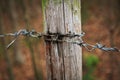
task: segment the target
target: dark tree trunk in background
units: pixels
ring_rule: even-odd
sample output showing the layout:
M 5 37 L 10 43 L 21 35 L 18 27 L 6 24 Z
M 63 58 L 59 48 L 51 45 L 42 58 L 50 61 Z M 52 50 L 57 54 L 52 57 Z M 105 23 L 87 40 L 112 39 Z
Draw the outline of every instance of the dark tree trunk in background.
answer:
M 115 36 L 115 34 L 118 30 L 119 31 L 120 26 L 119 28 L 120 22 L 120 14 L 119 16 L 120 12 L 120 1 L 118 0 L 114 1 L 116 0 L 103 0 L 105 1 L 100 1 L 105 5 L 101 5 L 104 12 L 103 16 L 104 20 L 105 21 L 103 21 L 105 25 L 104 28 L 105 26 L 109 33 L 108 37 L 109 35 L 109 42 L 111 47 L 115 47 L 113 46 L 116 45 L 114 41 L 116 40 L 114 40 Z M 109 55 L 110 64 L 108 65 L 110 65 L 110 69 L 111 69 L 110 73 L 108 73 L 108 76 L 106 76 L 108 80 L 115 80 L 113 79 L 118 80 L 120 79 L 120 78 L 118 74 L 120 74 L 120 68 L 119 70 L 120 65 L 117 57 L 118 55 L 117 54 L 113 54 L 113 52 L 110 54 Z
M 18 17 L 18 15 L 16 11 L 16 5 L 15 7 L 16 3 L 15 5 L 15 0 L 9 0 L 9 10 L 11 18 L 10 16 L 11 20 L 11 22 L 13 27 L 12 28 L 14 32 L 18 29 L 18 20 L 17 22 L 18 18 L 17 15 Z M 20 42 L 18 39 L 15 43 L 14 48 L 14 57 L 15 63 L 19 64 L 23 64 L 24 62 L 24 57 L 23 57 L 21 52 L 20 49 L 19 44 L 20 46 Z
M 5 43 L 5 39 L 3 38 L 0 39 L 0 44 L 2 49 L 0 50 L 2 50 L 0 54 L 3 54 L 5 60 L 7 65 L 7 68 L 6 69 L 9 77 L 7 78 L 10 80 L 14 80 L 13 70 L 12 69 L 12 65 L 10 61 L 10 59 L 8 53 L 6 49 Z M 2 12 L 2 7 L 0 3 L 0 34 L 3 34 L 4 30 L 3 29 L 4 27 L 2 19 L 3 19 Z M 4 74 L 5 72 L 0 71 L 2 75 L 3 74 L 2 76 L 3 78 L 3 80 L 7 79 L 4 77 L 4 76 L 3 72 Z M 1 66 L 2 66 L 2 65 L 1 64 Z
M 46 49 L 47 67 L 47 80 L 82 80 L 82 54 L 81 49 L 78 45 L 70 43 L 63 42 L 59 43 L 53 42 L 46 42 Z M 80 0 L 48 0 L 48 2 L 46 2 L 47 6 L 46 4 L 44 12 L 45 18 L 45 32 L 47 33 L 48 31 L 52 33 L 59 33 L 66 34 L 70 32 L 72 33 L 76 33 L 80 34 L 81 30 L 81 12 L 80 14 L 81 9 Z M 64 38 L 62 39 L 69 40 L 69 38 L 68 38 Z

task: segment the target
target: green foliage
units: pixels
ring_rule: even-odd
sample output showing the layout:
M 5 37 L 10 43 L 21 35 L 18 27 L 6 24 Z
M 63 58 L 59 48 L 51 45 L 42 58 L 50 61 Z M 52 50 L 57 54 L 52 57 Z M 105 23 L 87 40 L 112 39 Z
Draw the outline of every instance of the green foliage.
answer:
M 94 77 L 92 75 L 88 74 L 87 73 L 84 77 L 83 75 L 83 80 L 94 80 Z
M 82 2 L 81 7 L 81 15 L 82 21 L 82 25 L 84 25 L 87 20 L 88 19 L 90 15 L 88 10 L 90 3 L 90 1 L 88 0 L 82 0 L 81 4 Z
M 89 54 L 84 55 L 84 60 L 85 64 L 84 62 L 86 72 L 84 76 L 83 75 L 83 80 L 95 80 L 95 78 L 93 74 L 95 69 L 96 69 L 96 67 L 99 61 L 98 57 L 94 55 L 89 53 Z
M 46 23 L 45 22 L 45 9 L 48 3 L 48 0 L 42 0 L 42 7 L 43 19 L 43 25 L 44 27 Z
M 48 0 L 42 0 L 42 7 L 43 13 L 45 9 L 48 2 Z
M 62 0 L 53 0 L 54 2 L 54 4 L 58 5 L 56 4 L 61 4 L 62 2 Z
M 88 68 L 91 67 L 95 67 L 97 64 L 99 60 L 97 59 L 99 58 L 94 55 L 90 54 L 91 55 L 87 55 L 85 58 L 86 65 Z

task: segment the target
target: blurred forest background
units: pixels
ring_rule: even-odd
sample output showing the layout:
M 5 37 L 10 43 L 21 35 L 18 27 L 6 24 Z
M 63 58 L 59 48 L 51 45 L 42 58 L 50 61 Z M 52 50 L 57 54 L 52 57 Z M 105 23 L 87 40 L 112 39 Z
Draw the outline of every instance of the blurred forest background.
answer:
M 110 46 L 112 47 L 116 46 L 116 47 L 120 48 L 120 13 L 120 0 L 82 0 L 82 30 L 86 32 L 86 36 L 84 38 L 85 41 L 89 43 L 94 44 L 98 42 L 99 42 L 106 45 L 110 47 Z M 83 71 L 84 77 L 83 75 L 83 80 L 120 80 L 120 75 L 119 77 L 120 71 L 120 61 L 119 56 L 120 58 L 120 53 L 110 52 L 105 52 L 98 50 L 96 50 L 92 52 L 88 52 L 84 50 L 83 59 Z
M 30 38 L 26 38 L 20 37 L 15 43 L 9 50 L 6 50 L 5 47 L 9 42 L 13 40 L 14 39 L 10 37 L 6 37 L 4 38 L 0 38 L 0 80 L 10 80 L 8 79 L 15 80 L 45 80 L 46 78 L 46 69 L 45 54 L 43 44 L 44 46 L 43 41 L 42 39 L 38 40 Z M 94 43 L 100 42 L 108 46 L 115 46 L 119 48 L 120 48 L 120 26 L 120 22 L 119 24 L 120 18 L 120 1 L 118 0 L 82 0 L 82 30 L 87 33 L 86 34 L 83 40 L 91 44 L 96 44 Z M 43 27 L 42 6 L 42 0 L 0 0 L 0 34 L 6 34 L 4 33 L 14 32 L 24 28 L 29 29 L 34 29 L 38 31 L 38 32 L 42 32 L 43 31 Z M 120 80 L 120 75 L 119 77 L 120 71 L 120 58 L 119 60 L 120 55 L 119 53 L 109 52 L 105 52 L 98 50 L 92 51 L 94 52 L 89 52 L 83 49 L 83 80 Z
M 42 39 L 25 38 L 21 36 L 15 43 L 14 45 L 9 48 L 11 49 L 5 50 L 6 45 L 7 45 L 15 38 L 10 37 L 0 38 L 0 80 L 45 80 L 46 69 L 45 55 L 44 48 Z M 21 29 L 26 29 L 30 30 L 35 29 L 36 31 L 41 32 L 43 31 L 43 26 L 42 7 L 42 0 L 0 0 L 0 34 L 10 33 L 11 32 L 15 32 Z

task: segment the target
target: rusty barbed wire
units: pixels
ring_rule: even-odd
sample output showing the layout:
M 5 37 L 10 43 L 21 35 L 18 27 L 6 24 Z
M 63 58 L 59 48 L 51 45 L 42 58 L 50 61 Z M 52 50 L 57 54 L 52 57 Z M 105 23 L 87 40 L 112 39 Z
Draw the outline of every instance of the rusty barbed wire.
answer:
M 1 34 L 0 33 L 0 37 L 2 37 L 11 36 L 15 38 L 6 46 L 7 49 L 16 41 L 19 36 L 31 37 L 35 38 L 39 38 L 44 37 L 45 38 L 45 42 L 46 41 L 59 42 L 65 42 L 80 45 L 78 46 L 83 47 L 89 51 L 92 51 L 96 49 L 99 49 L 103 51 L 109 51 L 120 52 L 120 50 L 118 48 L 114 47 L 107 47 L 104 45 L 100 43 L 97 43 L 94 45 L 89 44 L 83 41 L 82 38 L 85 34 L 84 32 L 83 32 L 79 34 L 71 33 L 71 32 L 67 34 L 53 33 L 43 34 L 45 33 L 38 32 L 34 30 L 28 31 L 30 30 L 24 29 L 22 29 L 14 33 L 3 34 L 5 35 Z M 46 38 L 45 37 L 49 37 L 49 39 Z M 58 38 L 62 37 L 61 38 L 61 39 Z M 69 39 L 66 39 L 67 38 Z M 92 48 L 89 48 L 90 47 Z

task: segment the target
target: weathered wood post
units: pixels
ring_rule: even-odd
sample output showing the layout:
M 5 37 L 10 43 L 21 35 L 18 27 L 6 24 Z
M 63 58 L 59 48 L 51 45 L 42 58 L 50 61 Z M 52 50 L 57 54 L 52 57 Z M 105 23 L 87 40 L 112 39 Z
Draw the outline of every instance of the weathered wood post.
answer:
M 47 80 L 82 80 L 82 54 L 81 49 L 78 45 L 70 43 L 64 42 L 46 42 L 46 50 L 47 74 Z M 45 32 L 47 33 L 48 31 L 52 33 L 57 33 L 66 34 L 70 32 L 72 33 L 76 33 L 80 34 L 81 32 L 81 1 L 79 0 L 43 0 L 44 17 L 45 19 Z M 66 40 L 70 38 L 62 38 Z

